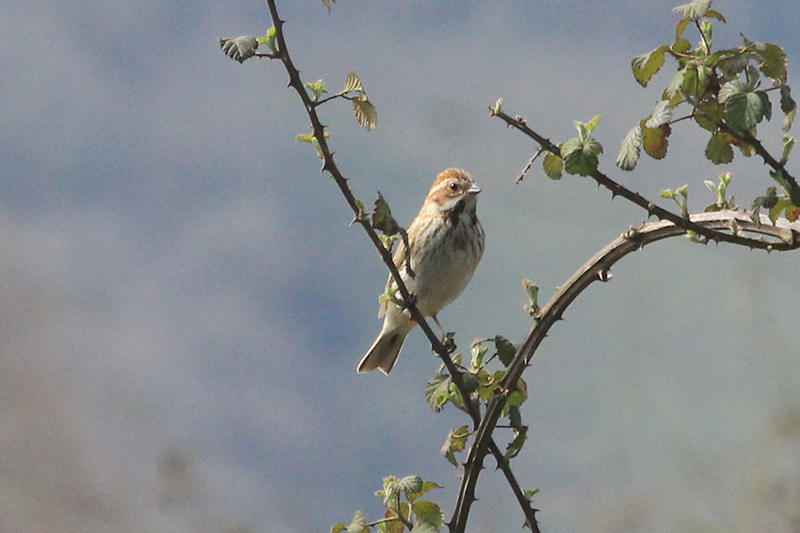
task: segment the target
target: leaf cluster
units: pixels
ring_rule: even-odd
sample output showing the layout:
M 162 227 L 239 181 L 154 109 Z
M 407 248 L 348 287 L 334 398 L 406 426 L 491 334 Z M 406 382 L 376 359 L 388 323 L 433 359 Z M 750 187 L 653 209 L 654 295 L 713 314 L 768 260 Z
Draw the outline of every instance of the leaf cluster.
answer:
M 713 51 L 713 21 L 726 23 L 726 17 L 711 8 L 712 0 L 696 0 L 672 10 L 683 17 L 676 25 L 674 41 L 632 59 L 631 66 L 634 79 L 645 88 L 664 65 L 667 56 L 676 62 L 677 70 L 662 93 L 651 114 L 631 129 L 623 139 L 616 163 L 621 169 L 629 171 L 636 167 L 642 152 L 657 160 L 666 157 L 673 124 L 685 120 L 692 120 L 709 135 L 704 154 L 713 164 L 727 164 L 733 160 L 736 148 L 745 158 L 760 154 L 772 168 L 770 176 L 782 186 L 794 206 L 800 205 L 800 188 L 784 167 L 789 158 L 787 152 L 780 162 L 771 157 L 757 139 L 758 127 L 764 120 L 770 121 L 774 112 L 770 93 L 778 95 L 778 104 L 784 116 L 783 130 L 789 132 L 798 109 L 787 83 L 787 56 L 780 46 L 770 43 L 759 43 L 742 36 L 742 46 Z M 699 35 L 699 44 L 693 45 L 684 36 L 691 25 Z M 793 144 L 794 140 L 787 137 L 783 142 Z M 688 110 L 678 116 L 681 109 Z
M 443 487 L 431 481 L 424 481 L 418 476 L 409 476 L 399 479 L 393 476 L 389 476 L 383 479 L 383 489 L 376 492 L 376 496 L 382 497 L 386 511 L 384 518 L 369 524 L 360 510 L 356 512 L 352 521 L 349 525 L 337 524 L 331 528 L 331 533 L 371 533 L 374 527 L 378 533 L 401 533 L 407 529 L 420 533 L 438 533 L 444 525 L 444 515 L 440 506 L 432 501 L 420 499 L 430 490 Z
M 465 400 L 450 375 L 442 367 L 426 385 L 425 390 L 426 398 L 434 412 L 439 412 L 449 403 L 462 410 L 466 410 L 465 401 L 475 403 L 482 409 L 497 395 L 503 392 L 500 386 L 513 359 L 518 347 L 504 337 L 498 335 L 492 338 L 477 340 L 471 345 L 469 364 L 462 363 L 463 357 L 460 353 L 452 359 L 462 371 L 462 376 L 469 397 Z M 527 440 L 527 426 L 523 424 L 520 411 L 520 407 L 528 398 L 527 385 L 521 378 L 514 389 L 508 396 L 503 412 L 503 417 L 507 419 L 507 426 L 513 434 L 506 448 L 504 456 L 507 461 L 519 453 Z M 441 452 L 453 466 L 458 466 L 456 454 L 464 450 L 472 433 L 467 425 L 450 431 Z M 493 353 L 489 354 L 490 346 L 494 347 Z

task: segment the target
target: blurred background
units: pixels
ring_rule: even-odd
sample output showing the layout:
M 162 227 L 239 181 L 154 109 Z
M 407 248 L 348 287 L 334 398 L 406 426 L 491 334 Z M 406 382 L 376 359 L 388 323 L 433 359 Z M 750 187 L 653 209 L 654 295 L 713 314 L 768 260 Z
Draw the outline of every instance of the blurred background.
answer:
M 376 312 L 387 273 L 330 179 L 321 175 L 312 147 L 294 141 L 309 125 L 280 65 L 263 60 L 231 62 L 219 50 L 218 38 L 263 34 L 271 25 L 263 1 L 204 2 L 39 0 L 6 4 L 0 24 L 8 46 L 0 61 L 0 332 L 0 532 L 199 532 L 325 531 L 362 509 L 370 520 L 382 517 L 382 501 L 374 496 L 383 476 L 419 474 L 446 487 L 430 495 L 450 512 L 460 479 L 438 451 L 450 429 L 468 423 L 455 409 L 436 415 L 427 407 L 422 388 L 439 366 L 420 332 L 412 333 L 392 376 L 355 374 L 355 366 L 381 328 Z M 618 172 L 612 164 L 626 131 L 649 114 L 675 69 L 669 62 L 646 91 L 630 75 L 629 59 L 673 40 L 676 0 L 385 2 L 341 0 L 329 12 L 316 0 L 278 2 L 291 52 L 307 83 L 323 78 L 334 93 L 355 70 L 379 112 L 376 131 L 360 131 L 346 101 L 322 108 L 338 163 L 357 195 L 369 205 L 380 189 L 402 225 L 411 222 L 436 174 L 451 165 L 469 170 L 483 189 L 478 210 L 487 234 L 487 254 L 469 288 L 439 317 L 465 350 L 473 339 L 501 334 L 518 343 L 531 326 L 521 281 L 527 277 L 539 284 L 543 301 L 602 246 L 645 219 L 645 214 L 577 176 L 550 182 L 536 166 L 519 185 L 513 182 L 535 149 L 531 141 L 489 116 L 488 107 L 503 96 L 507 113 L 523 115 L 536 131 L 558 142 L 574 136 L 573 121 L 604 115 L 595 135 L 605 147 L 601 168 L 649 198 L 688 183 L 694 212 L 715 200 L 701 183 L 729 170 L 735 174 L 730 190 L 744 207 L 772 184 L 761 161 L 738 156 L 729 167 L 714 167 L 702 157 L 707 137 L 687 122 L 676 125 L 666 161 L 643 160 L 635 173 Z M 614 269 L 614 281 L 588 289 L 553 330 L 526 375 L 531 398 L 522 410 L 531 438 L 514 465 L 523 486 L 542 489 L 534 500 L 544 532 L 691 531 L 695 532 L 796 531 L 800 522 L 800 402 L 796 304 L 800 299 L 797 253 L 771 254 L 673 239 L 629 256 Z M 796 85 L 800 13 L 794 0 L 716 0 L 729 24 L 715 24 L 716 47 L 736 46 L 746 37 L 783 46 L 790 59 L 790 85 Z M 524 521 L 500 475 L 488 468 L 480 482 L 470 530 L 517 531 Z M 769 148 L 779 152 L 782 120 L 776 102 L 774 122 L 759 129 Z

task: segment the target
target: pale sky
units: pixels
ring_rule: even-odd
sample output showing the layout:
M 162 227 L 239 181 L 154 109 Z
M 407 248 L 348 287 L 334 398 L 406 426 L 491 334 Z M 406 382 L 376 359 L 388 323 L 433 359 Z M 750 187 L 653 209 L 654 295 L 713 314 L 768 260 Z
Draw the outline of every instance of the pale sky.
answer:
M 263 34 L 271 25 L 265 3 L 239 0 L 205 3 L 40 0 L 6 5 L 0 24 L 9 46 L 0 61 L 2 159 L 0 217 L 6 342 L 0 402 L 11 429 L 0 433 L 0 493 L 9 494 L 0 523 L 10 531 L 30 531 L 29 519 L 64 531 L 213 532 L 239 525 L 253 531 L 325 531 L 360 509 L 373 521 L 381 517 L 381 477 L 418 474 L 446 487 L 431 494 L 450 514 L 459 479 L 439 450 L 450 429 L 468 423 L 455 409 L 436 415 L 427 407 L 422 388 L 438 367 L 421 333 L 413 332 L 392 375 L 356 375 L 355 366 L 381 327 L 376 314 L 385 270 L 330 179 L 322 175 L 312 148 L 294 141 L 309 125 L 279 63 L 253 59 L 240 65 L 222 55 L 217 38 Z M 535 280 L 544 300 L 600 248 L 647 215 L 577 176 L 551 182 L 537 167 L 518 185 L 513 182 L 535 149 L 531 141 L 489 116 L 488 106 L 504 97 L 506 113 L 524 116 L 534 130 L 560 143 L 574 135 L 573 121 L 604 115 L 595 134 L 606 150 L 600 164 L 611 176 L 670 208 L 657 192 L 689 183 L 693 211 L 714 201 L 702 182 L 733 171 L 731 190 L 743 207 L 772 184 L 761 161 L 738 157 L 726 168 L 703 161 L 704 135 L 686 121 L 675 127 L 668 157 L 663 163 L 644 159 L 635 173 L 622 173 L 613 164 L 622 138 L 655 104 L 675 69 L 669 62 L 646 91 L 632 79 L 629 59 L 671 41 L 679 17 L 669 10 L 677 3 L 656 0 L 401 2 L 338 1 L 329 14 L 317 0 L 278 3 L 293 58 L 307 83 L 322 78 L 334 92 L 354 70 L 379 111 L 376 131 L 360 131 L 346 102 L 332 102 L 322 109 L 338 164 L 358 197 L 370 204 L 380 189 L 402 225 L 410 224 L 436 174 L 448 167 L 466 168 L 484 189 L 477 209 L 487 234 L 486 256 L 466 293 L 438 316 L 465 351 L 473 338 L 503 335 L 518 343 L 530 327 L 521 280 Z M 672 531 L 678 528 L 744 532 L 749 520 L 766 521 L 758 489 L 783 474 L 780 445 L 765 446 L 774 414 L 800 400 L 796 334 L 797 254 L 767 254 L 677 239 L 650 247 L 620 262 L 610 283 L 589 288 L 553 330 L 526 375 L 531 397 L 523 410 L 531 440 L 513 464 L 524 487 L 542 489 L 535 501 L 544 532 Z M 783 46 L 789 57 L 790 86 L 796 84 L 800 15 L 795 0 L 715 0 L 729 24 L 714 26 L 721 47 L 739 44 L 739 35 Z M 470 531 L 516 531 L 523 519 L 502 479 L 489 468 L 481 479 Z M 158 504 L 165 481 L 157 469 L 171 453 L 189 458 L 191 475 L 183 501 Z M 770 149 L 779 148 L 781 116 L 775 101 L 773 122 L 759 131 Z M 88 498 L 100 511 L 80 506 Z

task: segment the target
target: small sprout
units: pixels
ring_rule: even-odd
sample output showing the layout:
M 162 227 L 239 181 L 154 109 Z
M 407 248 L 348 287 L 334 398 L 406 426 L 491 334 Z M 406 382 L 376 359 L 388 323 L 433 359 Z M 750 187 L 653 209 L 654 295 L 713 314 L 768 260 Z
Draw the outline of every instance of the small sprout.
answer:
M 277 53 L 277 49 L 275 45 L 277 33 L 275 27 L 271 27 L 267 32 L 265 36 L 258 39 L 258 44 L 265 44 L 273 53 Z
M 532 317 L 536 317 L 540 311 L 540 307 L 538 303 L 538 295 L 539 287 L 530 280 L 527 279 L 522 282 L 529 300 L 529 304 L 525 306 L 525 311 Z
M 489 108 L 493 116 L 498 114 L 502 112 L 502 109 L 504 102 L 503 98 L 499 98 L 496 102 L 494 106 Z
M 317 102 L 325 94 L 329 92 L 326 90 L 324 81 L 321 79 L 314 83 L 306 83 L 305 85 L 312 93 L 312 101 Z
M 620 236 L 624 239 L 633 239 L 637 237 L 638 235 L 638 229 L 633 226 L 630 226 L 628 231 L 627 231 Z
M 219 38 L 221 48 L 227 56 L 241 63 L 255 55 L 258 48 L 259 42 L 255 37 L 249 36 L 241 36 L 234 39 Z

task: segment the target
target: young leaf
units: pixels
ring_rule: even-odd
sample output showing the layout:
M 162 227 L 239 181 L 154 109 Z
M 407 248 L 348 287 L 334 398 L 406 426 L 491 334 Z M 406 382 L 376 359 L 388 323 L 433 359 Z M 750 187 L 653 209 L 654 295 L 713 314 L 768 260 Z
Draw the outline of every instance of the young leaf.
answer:
M 665 61 L 665 53 L 671 48 L 667 45 L 663 45 L 649 53 L 634 57 L 631 62 L 631 65 L 634 77 L 639 84 L 646 88 L 651 79 L 661 68 Z
M 374 208 L 372 214 L 372 227 L 386 235 L 393 235 L 400 232 L 400 226 L 392 216 L 390 207 L 380 192 L 377 192 L 378 196 L 374 203 Z
M 672 101 L 680 96 L 680 91 L 682 88 L 684 83 L 684 79 L 688 70 L 694 70 L 696 75 L 696 67 L 688 66 L 678 70 L 665 90 L 663 94 L 663 99 L 666 100 Z
M 542 163 L 544 172 L 550 179 L 558 180 L 562 177 L 563 163 L 563 159 L 552 152 L 548 152 L 544 158 Z
M 265 36 L 258 39 L 258 44 L 265 44 L 273 53 L 277 53 L 277 49 L 275 45 L 276 37 L 277 33 L 275 27 L 271 27 L 267 32 Z
M 642 130 L 639 124 L 628 132 L 622 143 L 620 151 L 616 161 L 617 166 L 626 171 L 632 171 L 636 166 L 640 157 L 642 142 Z
M 730 163 L 732 161 L 734 156 L 732 147 L 725 140 L 722 134 L 715 133 L 711 137 L 707 145 L 705 152 L 706 157 L 713 163 L 717 165 Z
M 476 369 L 482 366 L 485 355 L 488 353 L 488 348 L 481 342 L 475 342 L 471 347 L 471 367 Z
M 782 156 L 780 162 L 783 166 L 788 162 L 789 156 L 793 148 L 797 141 L 793 137 L 787 136 L 783 136 L 783 149 Z
M 503 365 L 507 367 L 510 365 L 517 351 L 517 347 L 506 338 L 497 334 L 494 340 L 497 355 Z
M 667 100 L 662 100 L 657 103 L 653 112 L 649 119 L 645 122 L 645 127 L 650 128 L 656 128 L 669 122 L 672 117 L 672 110 L 670 106 L 670 102 Z
M 453 466 L 458 467 L 458 462 L 454 454 L 464 450 L 468 439 L 471 434 L 467 426 L 465 425 L 455 430 L 451 430 L 441 450 L 441 452 Z
M 362 93 L 362 97 L 353 99 L 354 112 L 358 122 L 361 127 L 370 130 L 374 129 L 377 124 L 377 113 L 375 108 L 372 103 L 367 100 L 366 95 Z
M 646 153 L 653 158 L 658 160 L 662 159 L 666 156 L 668 148 L 668 139 L 671 133 L 671 127 L 668 125 L 663 125 L 657 128 L 642 128 L 642 144 Z
M 515 438 L 509 443 L 506 449 L 504 456 L 507 461 L 517 456 L 522 449 L 527 440 L 527 425 L 520 430 L 516 432 Z
M 441 412 L 445 405 L 450 399 L 449 389 L 452 382 L 450 376 L 442 373 L 438 373 L 425 385 L 425 393 L 427 401 L 434 412 Z
M 406 496 L 411 503 L 415 502 L 420 497 L 428 492 L 433 489 L 440 488 L 444 488 L 433 481 L 424 481 L 420 490 L 416 492 L 407 492 Z
M 561 151 L 564 162 L 564 167 L 567 173 L 572 174 L 578 174 L 582 176 L 587 176 L 598 169 L 599 162 L 597 156 L 603 152 L 602 146 L 593 137 L 589 137 L 582 141 L 579 139 L 573 139 L 564 143 L 561 147 Z
M 350 73 L 347 77 L 343 93 L 354 91 L 363 92 L 363 87 L 359 78 L 355 73 Z
M 712 0 L 695 0 L 690 3 L 673 8 L 672 11 L 684 17 L 696 20 L 706 16 L 710 9 Z
M 368 533 L 369 529 L 363 513 L 359 511 L 357 511 L 350 525 L 346 528 L 348 533 Z
M 418 476 L 407 476 L 397 482 L 397 490 L 407 493 L 413 493 L 418 492 L 422 489 L 423 483 L 422 479 Z
M 241 36 L 233 39 L 220 38 L 219 40 L 222 51 L 229 57 L 237 61 L 241 64 L 246 60 L 254 56 L 258 48 L 259 42 L 255 37 L 249 36 Z
M 431 525 L 438 532 L 444 524 L 444 515 L 440 506 L 432 502 L 423 500 L 412 503 L 412 511 L 416 518 L 418 523 L 425 523 Z M 414 531 L 418 531 L 419 524 L 418 526 L 414 528 Z

